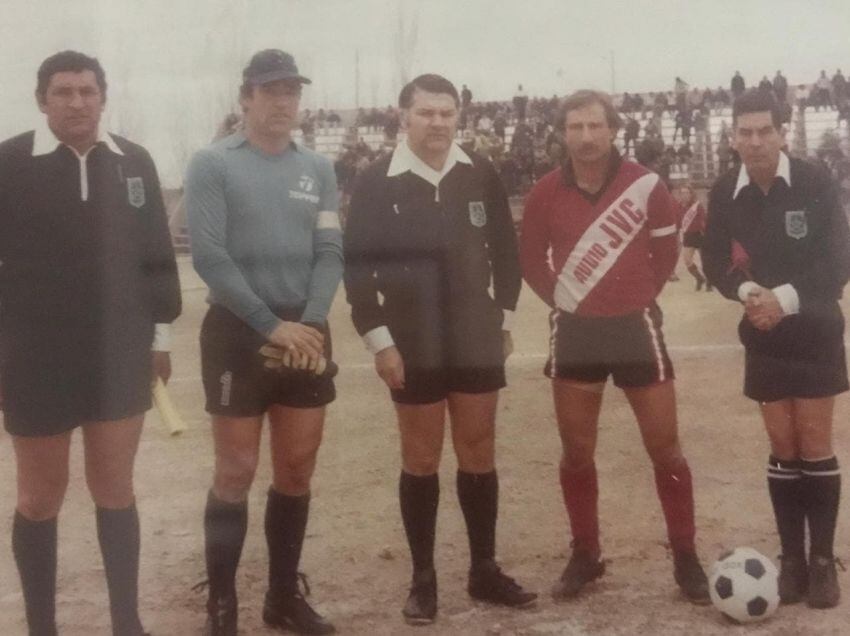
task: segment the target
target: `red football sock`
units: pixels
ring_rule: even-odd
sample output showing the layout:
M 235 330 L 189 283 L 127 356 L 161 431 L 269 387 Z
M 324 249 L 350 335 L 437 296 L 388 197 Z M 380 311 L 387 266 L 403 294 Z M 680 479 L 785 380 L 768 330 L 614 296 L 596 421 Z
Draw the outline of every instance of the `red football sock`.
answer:
M 573 539 L 574 548 L 583 550 L 596 557 L 600 554 L 598 514 L 597 506 L 598 498 L 598 485 L 595 464 L 593 463 L 577 471 L 570 470 L 562 466 L 560 470 L 560 480 L 564 501 L 569 518 Z
M 657 491 L 666 521 L 669 541 L 673 550 L 679 552 L 695 552 L 695 540 L 694 505 L 692 479 L 687 462 L 683 459 L 679 464 L 673 467 L 655 468 L 655 478 Z

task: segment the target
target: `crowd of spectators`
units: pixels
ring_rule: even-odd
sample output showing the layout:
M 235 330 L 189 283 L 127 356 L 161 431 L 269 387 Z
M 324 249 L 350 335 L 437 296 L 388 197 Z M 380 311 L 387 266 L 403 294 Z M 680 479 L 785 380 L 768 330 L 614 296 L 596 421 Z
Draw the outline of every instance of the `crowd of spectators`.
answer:
M 737 70 L 727 87 L 708 88 L 692 87 L 682 78 L 676 77 L 671 91 L 614 95 L 615 104 L 623 116 L 623 149 L 631 157 L 669 179 L 672 173 L 686 173 L 691 169 L 694 153 L 710 144 L 713 174 L 725 172 L 739 160 L 731 144 L 731 133 L 724 124 L 713 136 L 709 134 L 709 118 L 730 107 L 735 98 L 746 90 L 747 82 Z M 475 101 L 472 89 L 464 84 L 460 92 L 461 108 L 459 125 L 462 146 L 490 159 L 499 171 L 509 195 L 524 194 L 535 180 L 562 162 L 565 152 L 556 120 L 561 98 L 529 97 L 520 84 L 510 101 Z M 773 92 L 782 107 L 785 123 L 792 121 L 793 108 L 837 109 L 840 119 L 850 120 L 850 85 L 840 69 L 830 78 L 824 70 L 813 84 L 792 86 L 779 70 L 770 80 L 765 74 L 756 85 L 761 90 Z M 359 137 L 345 146 L 336 163 L 340 185 L 346 193 L 356 177 L 369 163 L 393 149 L 401 125 L 396 109 L 388 107 L 384 109 L 358 109 L 354 122 L 357 132 L 383 133 L 385 143 L 376 151 Z M 320 110 L 313 116 L 307 110 L 305 137 L 333 115 Z M 672 139 L 662 136 L 662 119 L 666 116 L 674 120 Z

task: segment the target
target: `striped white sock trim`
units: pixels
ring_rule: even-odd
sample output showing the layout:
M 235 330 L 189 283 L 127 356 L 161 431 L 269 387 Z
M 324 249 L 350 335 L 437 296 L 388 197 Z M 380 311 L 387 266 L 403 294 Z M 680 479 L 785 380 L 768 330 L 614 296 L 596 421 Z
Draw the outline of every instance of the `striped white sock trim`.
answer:
M 768 473 L 768 479 L 789 480 L 798 480 L 802 477 L 800 473 L 790 474 L 778 474 Z
M 803 475 L 818 477 L 833 476 L 839 476 L 841 473 L 840 469 L 834 469 L 836 470 L 820 471 L 814 471 L 800 470 Z
M 787 468 L 770 464 L 768 464 L 767 468 L 768 472 L 787 473 L 791 473 L 796 474 L 800 472 L 800 467 L 794 468 Z
M 666 380 L 666 375 L 664 365 L 663 357 L 660 346 L 658 334 L 650 316 L 648 307 L 644 311 L 644 318 L 650 334 L 655 354 L 659 374 L 658 381 L 662 382 Z
M 821 457 L 822 458 L 801 458 L 801 461 L 812 463 L 822 462 L 834 459 L 836 456 L 834 453 L 833 455 Z

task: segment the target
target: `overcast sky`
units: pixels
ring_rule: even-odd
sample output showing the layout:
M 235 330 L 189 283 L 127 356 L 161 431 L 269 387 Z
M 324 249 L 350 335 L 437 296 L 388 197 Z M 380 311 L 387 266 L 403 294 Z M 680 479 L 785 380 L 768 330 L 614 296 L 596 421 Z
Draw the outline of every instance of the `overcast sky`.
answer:
M 105 68 L 109 85 L 108 128 L 127 135 L 150 149 L 168 186 L 180 185 L 185 158 L 210 139 L 217 123 L 233 105 L 241 70 L 252 52 L 270 46 L 293 52 L 303 73 L 315 80 L 304 96 L 303 107 L 343 108 L 394 103 L 403 73 L 440 72 L 459 85 L 467 83 L 477 99 L 507 99 L 521 82 L 530 95 L 562 94 L 580 87 L 592 87 L 631 91 L 670 90 L 677 75 L 696 86 L 727 86 L 732 73 L 739 68 L 749 85 L 781 68 L 792 83 L 813 81 L 823 67 L 831 76 L 839 66 L 850 70 L 850 2 L 843 0 L 724 0 L 697 2 L 690 0 L 527 0 L 517 3 L 475 0 L 0 0 L 0 80 L 5 94 L 0 139 L 32 127 L 38 114 L 32 96 L 38 64 L 49 54 L 69 47 L 98 57 Z M 409 37 L 398 38 L 400 24 Z

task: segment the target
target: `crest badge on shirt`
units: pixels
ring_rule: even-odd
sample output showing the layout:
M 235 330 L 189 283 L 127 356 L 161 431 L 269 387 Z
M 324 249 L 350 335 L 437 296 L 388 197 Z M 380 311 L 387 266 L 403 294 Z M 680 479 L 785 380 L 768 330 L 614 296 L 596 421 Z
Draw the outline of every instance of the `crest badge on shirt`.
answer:
M 469 204 L 469 218 L 472 225 L 479 228 L 484 226 L 487 221 L 487 217 L 484 203 L 480 201 L 471 201 Z
M 785 227 L 787 236 L 796 239 L 801 239 L 807 236 L 808 232 L 808 228 L 806 214 L 805 210 L 790 210 L 785 212 Z
M 134 208 L 142 208 L 145 204 L 145 194 L 144 183 L 142 177 L 128 177 L 126 181 L 128 193 L 128 201 Z

